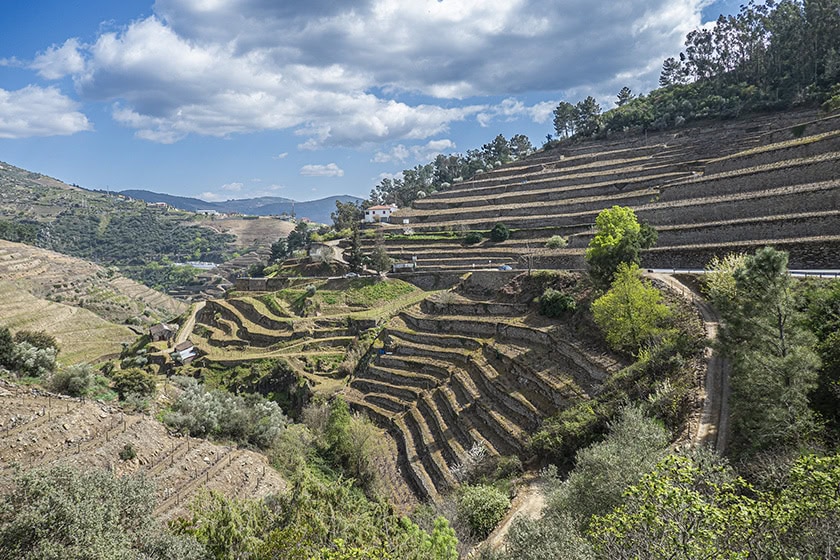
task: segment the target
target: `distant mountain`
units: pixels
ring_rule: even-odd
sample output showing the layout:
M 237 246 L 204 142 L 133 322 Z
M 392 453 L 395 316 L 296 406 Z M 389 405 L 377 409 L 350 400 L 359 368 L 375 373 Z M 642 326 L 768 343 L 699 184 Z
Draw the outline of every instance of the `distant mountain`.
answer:
M 208 202 L 195 198 L 177 196 L 142 190 L 123 190 L 120 194 L 148 202 L 164 202 L 176 208 L 189 211 L 215 210 L 221 213 L 238 212 L 244 214 L 263 216 L 295 213 L 298 218 L 307 218 L 315 222 L 326 223 L 331 223 L 330 213 L 334 211 L 336 201 L 361 203 L 364 199 L 348 195 L 334 196 L 316 200 L 299 202 L 291 199 L 280 197 L 262 197 L 246 199 L 235 199 L 219 202 Z

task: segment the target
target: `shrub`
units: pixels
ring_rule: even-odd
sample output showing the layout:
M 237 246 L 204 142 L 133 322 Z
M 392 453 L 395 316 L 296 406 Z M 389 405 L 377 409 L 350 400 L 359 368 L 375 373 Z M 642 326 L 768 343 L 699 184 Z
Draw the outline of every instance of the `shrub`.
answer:
M 112 379 L 114 383 L 114 389 L 118 393 L 120 400 L 125 400 L 128 395 L 136 395 L 142 397 L 151 397 L 155 395 L 156 391 L 156 381 L 155 376 L 145 371 L 138 368 L 131 368 L 114 372 Z
M 87 364 L 78 364 L 63 369 L 53 374 L 50 378 L 47 385 L 50 390 L 55 392 L 77 397 L 87 394 L 93 384 L 94 376 L 92 367 Z
M 39 377 L 49 373 L 55 369 L 56 349 L 52 347 L 41 349 L 27 342 L 20 342 L 15 345 L 12 355 L 12 367 L 22 374 L 32 376 Z
M 554 235 L 548 239 L 545 246 L 549 249 L 558 249 L 565 248 L 568 244 L 568 238 L 558 235 Z
M 472 446 L 467 452 L 466 456 L 463 461 L 452 466 L 450 470 L 458 482 L 467 482 L 471 480 L 475 474 L 479 471 L 486 461 L 487 457 L 487 450 L 484 444 L 480 442 L 474 442 Z
M 482 233 L 473 231 L 466 234 L 464 238 L 464 244 L 475 244 L 481 242 L 483 238 Z
M 137 455 L 135 449 L 131 443 L 127 443 L 122 448 L 119 453 L 119 457 L 121 461 L 126 461 L 134 459 Z
M 510 231 L 507 226 L 502 223 L 496 223 L 490 232 L 490 239 L 495 242 L 501 242 L 509 239 L 510 235 Z
M 547 288 L 539 299 L 540 313 L 545 316 L 555 318 L 563 315 L 576 309 L 576 301 L 574 297 L 559 291 L 552 288 Z
M 194 436 L 232 439 L 241 443 L 248 443 L 263 448 L 269 448 L 289 423 L 278 404 L 257 394 L 250 394 L 244 397 L 217 390 L 207 390 L 203 385 L 195 384 L 186 388 L 170 410 L 164 416 L 164 422 L 171 427 Z
M 19 330 L 14 336 L 14 341 L 17 343 L 26 342 L 39 349 L 45 349 L 52 348 L 56 350 L 56 355 L 58 352 L 58 345 L 55 337 L 48 334 L 42 331 L 37 331 Z
M 484 485 L 477 485 L 473 486 L 463 486 L 459 491 L 457 502 L 457 516 L 468 525 L 473 536 L 478 539 L 485 539 L 502 519 L 510 504 L 508 497 L 500 490 L 492 486 Z

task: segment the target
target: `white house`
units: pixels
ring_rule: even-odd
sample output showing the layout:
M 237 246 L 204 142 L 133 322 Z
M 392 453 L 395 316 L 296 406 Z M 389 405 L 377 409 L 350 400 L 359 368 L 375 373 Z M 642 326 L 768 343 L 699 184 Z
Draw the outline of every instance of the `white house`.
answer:
M 196 354 L 193 343 L 189 341 L 190 340 L 175 345 L 173 352 L 171 354 L 175 360 L 182 364 L 186 364 L 193 360 L 196 356 Z
M 390 217 L 392 213 L 399 209 L 396 205 L 376 205 L 378 206 L 373 206 L 365 210 L 364 222 L 367 223 L 390 222 Z

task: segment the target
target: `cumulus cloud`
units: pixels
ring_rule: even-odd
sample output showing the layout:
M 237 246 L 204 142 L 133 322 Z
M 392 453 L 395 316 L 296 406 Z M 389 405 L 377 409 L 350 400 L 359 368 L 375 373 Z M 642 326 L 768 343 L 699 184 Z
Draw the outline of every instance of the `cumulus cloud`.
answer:
M 37 55 L 31 65 L 42 77 L 51 80 L 59 79 L 67 75 L 78 74 L 82 72 L 84 68 L 84 59 L 80 51 L 80 44 L 76 38 L 71 38 L 59 47 L 54 45 L 50 47 L 44 52 Z
M 686 33 L 700 23 L 700 12 L 705 0 L 645 0 L 617 3 L 606 0 L 570 0 L 561 3 L 532 0 L 494 0 L 454 2 L 398 2 L 391 0 L 272 2 L 265 0 L 156 0 L 153 16 L 133 22 L 122 29 L 104 31 L 91 45 L 80 45 L 74 38 L 37 56 L 33 67 L 50 80 L 71 73 L 82 98 L 113 103 L 113 118 L 145 139 L 164 143 L 175 142 L 190 134 L 220 136 L 266 130 L 293 130 L 301 139 L 300 149 L 314 149 L 326 146 L 366 146 L 425 140 L 447 132 L 451 123 L 474 117 L 484 126 L 496 119 L 528 118 L 544 123 L 550 113 L 544 105 L 526 106 L 514 96 L 527 91 L 616 91 L 626 84 L 638 91 L 654 87 L 662 59 L 678 50 Z M 508 98 L 496 107 L 451 103 L 453 99 L 492 95 Z
M 285 152 L 278 154 L 275 156 L 273 156 L 273 159 L 277 160 L 281 160 L 286 158 L 289 154 L 288 152 Z
M 300 174 L 304 176 L 325 177 L 341 177 L 344 175 L 344 171 L 336 163 L 330 163 L 325 165 L 315 164 L 304 165 L 300 170 Z
M 372 161 L 376 163 L 404 163 L 409 160 L 416 161 L 428 161 L 440 154 L 452 152 L 456 146 L 454 142 L 448 139 L 430 141 L 423 145 L 408 147 L 402 144 L 398 144 L 387 151 L 379 151 L 374 154 Z
M 67 97 L 54 87 L 40 87 L 31 85 L 21 89 L 12 91 L 0 89 L 0 138 L 22 138 L 44 136 L 68 135 L 92 129 L 92 125 L 84 114 L 80 112 L 78 103 Z
M 202 192 L 196 197 L 207 202 L 217 202 L 227 200 L 228 197 L 226 197 L 217 193 L 209 192 Z
M 244 188 L 244 184 L 240 182 L 234 182 L 232 183 L 225 184 L 220 187 L 221 190 L 228 191 L 239 192 Z

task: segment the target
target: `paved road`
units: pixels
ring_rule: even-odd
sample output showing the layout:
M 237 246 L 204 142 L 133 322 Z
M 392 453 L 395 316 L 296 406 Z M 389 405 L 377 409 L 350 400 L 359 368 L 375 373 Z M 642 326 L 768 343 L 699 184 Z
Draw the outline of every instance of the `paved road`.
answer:
M 195 324 L 195 319 L 198 312 L 204 307 L 206 302 L 204 300 L 195 302 L 192 306 L 190 315 L 186 319 L 176 335 L 175 344 L 177 344 L 186 341 L 192 332 Z
M 707 364 L 705 382 L 702 391 L 703 407 L 697 428 L 692 436 L 692 444 L 714 447 L 720 453 L 725 452 L 729 415 L 729 363 L 711 345 L 717 337 L 720 319 L 713 307 L 699 294 L 672 276 L 659 272 L 647 272 L 645 276 L 660 281 L 675 293 L 691 302 L 698 308 L 703 321 L 707 342 L 704 354 Z

